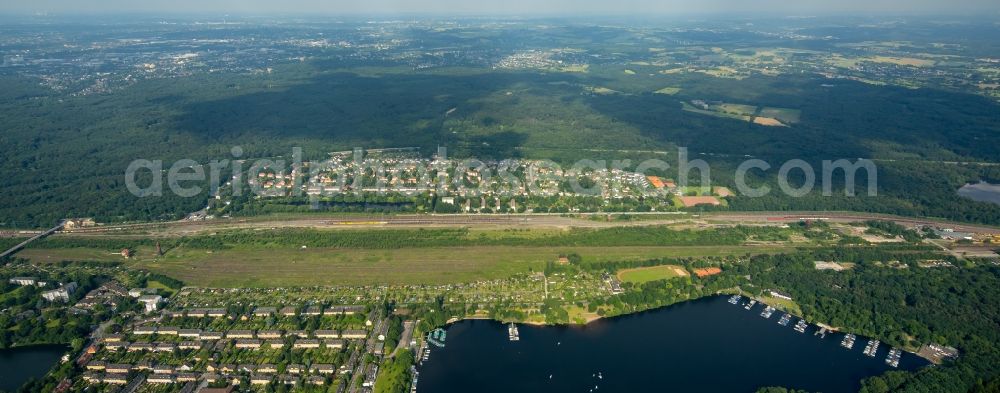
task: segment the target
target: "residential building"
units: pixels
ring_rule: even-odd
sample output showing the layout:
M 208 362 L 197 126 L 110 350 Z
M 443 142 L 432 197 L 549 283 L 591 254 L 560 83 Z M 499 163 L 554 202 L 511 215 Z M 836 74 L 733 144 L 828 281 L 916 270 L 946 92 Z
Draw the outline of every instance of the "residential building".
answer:
M 143 295 L 136 298 L 139 302 L 144 304 L 145 311 L 148 313 L 154 311 L 158 309 L 160 304 L 163 300 L 162 296 L 158 295 Z
M 66 284 L 59 288 L 53 290 L 42 292 L 42 297 L 50 302 L 63 301 L 63 302 L 68 301 L 77 288 L 77 284 L 74 282 Z
M 10 283 L 22 286 L 33 286 L 37 285 L 38 280 L 34 277 L 16 277 L 9 279 Z

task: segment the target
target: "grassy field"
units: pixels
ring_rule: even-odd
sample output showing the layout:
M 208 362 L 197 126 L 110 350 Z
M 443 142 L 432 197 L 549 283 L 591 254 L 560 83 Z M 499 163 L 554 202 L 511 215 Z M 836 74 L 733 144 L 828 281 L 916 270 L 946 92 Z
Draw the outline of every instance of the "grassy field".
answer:
M 748 105 L 727 103 L 723 103 L 718 105 L 717 107 L 713 106 L 715 110 L 726 113 L 743 116 L 752 116 L 757 112 L 757 107 L 752 105 Z
M 801 115 L 801 111 L 799 110 L 784 108 L 764 107 L 758 115 L 764 117 L 773 118 L 786 123 L 796 123 L 800 121 Z
M 17 257 L 28 259 L 35 263 L 55 263 L 68 260 L 75 261 L 119 262 L 125 260 L 120 253 L 109 250 L 90 248 L 40 249 L 28 248 L 17 253 Z M 154 252 L 151 248 L 148 250 L 143 250 L 142 255 L 150 255 Z
M 680 92 L 682 89 L 678 87 L 666 87 L 655 91 L 655 93 L 660 94 L 670 95 L 674 95 Z
M 621 281 L 639 284 L 647 282 L 685 276 L 689 275 L 683 267 L 674 265 L 662 265 L 649 267 L 626 269 L 617 272 L 617 276 Z
M 797 303 L 792 300 L 788 300 L 766 295 L 758 297 L 760 300 L 766 304 L 773 306 L 784 311 L 792 313 L 798 315 L 802 315 L 801 309 Z
M 162 290 L 167 292 L 171 295 L 175 292 L 173 289 L 158 281 L 153 280 L 149 280 L 148 282 L 147 280 L 147 288 L 157 289 Z
M 682 109 L 689 112 L 702 114 L 717 117 L 728 118 L 735 119 L 743 121 L 751 121 L 751 116 L 730 114 L 730 113 L 721 112 L 714 110 L 707 110 L 698 108 L 686 102 L 682 102 Z
M 152 249 L 138 248 L 135 256 L 127 264 L 174 277 L 194 286 L 235 287 L 389 284 L 432 284 L 455 283 L 506 277 L 518 273 L 542 270 L 546 262 L 555 260 L 558 255 L 574 252 L 582 256 L 585 261 L 621 261 L 657 258 L 738 255 L 749 253 L 772 253 L 789 250 L 791 246 L 655 246 L 633 247 L 548 247 L 472 246 L 467 247 L 409 248 L 382 250 L 365 249 L 248 247 L 214 251 L 181 248 L 170 250 L 162 257 L 155 257 Z M 85 248 L 66 249 L 31 249 L 23 251 L 19 256 L 40 263 L 68 260 L 107 261 L 123 261 L 123 257 L 112 255 L 108 251 Z

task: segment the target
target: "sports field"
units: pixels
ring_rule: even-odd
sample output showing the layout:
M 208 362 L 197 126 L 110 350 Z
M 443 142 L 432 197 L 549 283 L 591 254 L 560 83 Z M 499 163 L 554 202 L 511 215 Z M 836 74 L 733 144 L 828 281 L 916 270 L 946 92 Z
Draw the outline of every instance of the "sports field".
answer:
M 689 274 L 683 267 L 675 265 L 662 265 L 656 266 L 628 269 L 621 270 L 617 272 L 617 276 L 621 281 L 639 284 L 651 281 L 661 280 L 670 278 L 688 276 Z

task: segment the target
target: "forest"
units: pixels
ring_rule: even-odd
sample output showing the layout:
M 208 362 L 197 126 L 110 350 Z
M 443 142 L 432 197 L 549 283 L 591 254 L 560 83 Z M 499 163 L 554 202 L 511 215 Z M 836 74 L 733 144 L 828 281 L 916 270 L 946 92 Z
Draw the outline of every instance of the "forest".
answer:
M 1 170 L 7 175 L 0 180 L 0 227 L 44 227 L 66 217 L 94 217 L 101 223 L 178 219 L 207 205 L 209 184 L 196 197 L 182 198 L 168 192 L 159 197 L 136 198 L 125 189 L 124 170 L 133 159 L 157 159 L 169 163 L 185 157 L 206 164 L 213 159 L 233 159 L 231 147 L 241 146 L 243 160 L 287 156 L 295 145 L 303 148 L 305 159 L 324 158 L 328 152 L 344 149 L 415 146 L 428 156 L 440 146 L 448 148 L 450 157 L 581 159 L 663 158 L 670 163 L 675 146 L 684 146 L 713 165 L 713 184 L 733 187 L 733 170 L 744 156 L 762 159 L 777 167 L 786 159 L 801 158 L 817 166 L 820 160 L 871 158 L 878 164 L 878 197 L 843 197 L 841 184 L 834 184 L 835 196 L 823 197 L 818 186 L 806 197 L 794 198 L 776 193 L 760 198 L 734 197 L 727 208 L 737 210 L 850 210 L 928 216 L 992 224 L 1000 223 L 1000 205 L 957 198 L 954 190 L 971 181 L 999 179 L 997 167 L 975 163 L 1000 160 L 997 104 L 980 96 L 927 89 L 912 90 L 843 80 L 828 88 L 826 79 L 818 76 L 757 76 L 737 80 L 690 74 L 644 76 L 645 66 L 629 66 L 639 72 L 629 77 L 616 65 L 595 65 L 585 73 L 559 73 L 450 68 L 422 71 L 393 67 L 358 67 L 318 61 L 277 66 L 274 73 L 263 75 L 208 74 L 168 80 L 149 80 L 107 95 L 66 97 L 10 76 L 0 76 L 0 123 L 6 131 L 0 137 Z M 790 127 L 771 127 L 684 111 L 681 103 L 698 99 L 792 108 L 801 112 L 801 120 Z M 755 180 L 775 186 L 777 168 L 765 173 L 751 173 Z M 279 207 L 245 206 L 244 214 L 264 214 L 283 210 Z M 654 94 L 664 84 L 682 89 L 675 95 Z M 593 94 L 592 86 L 602 86 L 622 94 Z

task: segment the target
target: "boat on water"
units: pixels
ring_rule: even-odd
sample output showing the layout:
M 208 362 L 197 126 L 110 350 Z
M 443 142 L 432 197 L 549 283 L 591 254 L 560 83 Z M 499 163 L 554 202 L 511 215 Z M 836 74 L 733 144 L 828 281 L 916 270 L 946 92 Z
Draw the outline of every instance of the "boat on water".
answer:
M 727 301 L 731 304 L 735 305 L 739 303 L 742 299 L 742 296 L 738 295 L 734 295 Z
M 792 317 L 791 314 L 785 313 L 785 315 L 784 313 L 780 319 L 779 318 L 778 324 L 782 326 L 787 326 L 790 322 Z
M 795 324 L 794 330 L 800 333 L 804 333 L 808 325 L 809 324 L 802 319 L 799 319 L 799 320 L 796 325 Z
M 746 310 L 750 310 L 757 302 L 758 301 L 752 299 L 746 304 L 745 308 Z
M 852 334 L 846 334 L 844 338 L 842 340 L 840 345 L 843 347 L 847 349 L 852 349 L 855 343 L 856 339 L 856 335 Z
M 902 352 L 899 348 L 892 348 L 889 353 L 885 360 L 886 364 L 894 368 L 898 367 Z
M 761 312 L 760 316 L 766 319 L 768 319 L 771 317 L 775 310 L 776 309 L 770 306 L 768 306 Z
M 881 341 L 877 340 L 870 340 L 866 346 L 865 351 L 864 349 L 864 354 L 870 357 L 875 357 L 879 346 Z
M 519 341 L 519 332 L 517 327 L 514 323 L 510 323 L 508 327 L 509 340 L 512 341 Z

